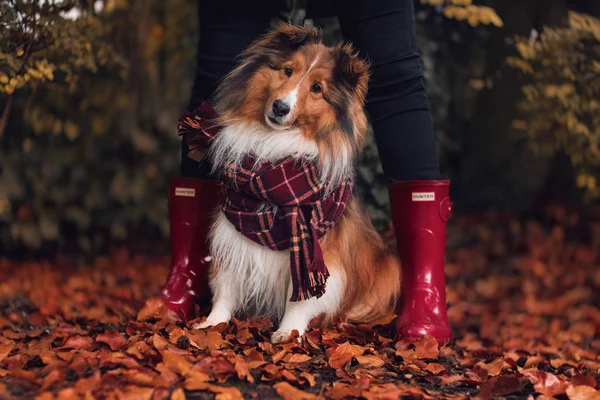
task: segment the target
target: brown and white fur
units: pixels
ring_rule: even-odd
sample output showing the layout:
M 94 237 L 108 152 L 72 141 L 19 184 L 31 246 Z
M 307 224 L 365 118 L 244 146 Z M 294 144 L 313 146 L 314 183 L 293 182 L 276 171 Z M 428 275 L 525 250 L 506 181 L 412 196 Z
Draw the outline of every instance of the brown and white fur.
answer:
M 354 169 L 354 164 L 364 145 L 367 123 L 363 107 L 368 83 L 368 65 L 360 59 L 350 45 L 340 45 L 334 48 L 325 47 L 321 42 L 320 32 L 313 29 L 281 25 L 255 42 L 242 54 L 240 63 L 223 81 L 217 91 L 215 105 L 224 128 L 210 150 L 216 166 L 224 162 L 237 163 L 248 153 L 260 160 L 276 161 L 289 156 L 311 159 L 318 164 L 323 184 L 332 189 Z M 273 342 L 285 341 L 295 329 L 302 335 L 311 320 L 317 316 L 365 322 L 373 321 L 393 311 L 400 290 L 400 266 L 397 259 L 384 244 L 357 198 L 353 197 L 339 221 L 321 241 L 325 262 L 330 274 L 323 297 L 297 302 L 288 301 L 291 295 L 290 260 L 288 251 L 274 251 L 251 241 L 238 232 L 222 213 L 218 213 L 210 235 L 210 245 L 213 258 L 210 283 L 213 293 L 213 309 L 205 321 L 194 326 L 200 329 L 228 321 L 236 314 L 267 316 L 279 321 L 279 327 L 272 337 Z M 273 107 L 275 100 L 281 100 L 290 110 L 287 114 L 278 116 Z

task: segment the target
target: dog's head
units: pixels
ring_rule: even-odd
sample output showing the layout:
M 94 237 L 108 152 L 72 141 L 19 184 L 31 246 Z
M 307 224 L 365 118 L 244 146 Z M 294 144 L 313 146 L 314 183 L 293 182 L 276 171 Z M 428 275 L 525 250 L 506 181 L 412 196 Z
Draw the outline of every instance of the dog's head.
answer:
M 221 83 L 215 96 L 215 107 L 225 125 L 243 122 L 259 123 L 269 135 L 277 135 L 290 130 L 299 131 L 306 139 L 316 142 L 322 162 L 327 158 L 333 163 L 335 153 L 342 153 L 350 159 L 355 159 L 364 143 L 367 124 L 363 108 L 368 85 L 368 65 L 357 54 L 350 44 L 341 44 L 332 48 L 322 45 L 320 31 L 310 28 L 293 26 L 284 24 L 260 38 L 241 54 L 240 63 Z

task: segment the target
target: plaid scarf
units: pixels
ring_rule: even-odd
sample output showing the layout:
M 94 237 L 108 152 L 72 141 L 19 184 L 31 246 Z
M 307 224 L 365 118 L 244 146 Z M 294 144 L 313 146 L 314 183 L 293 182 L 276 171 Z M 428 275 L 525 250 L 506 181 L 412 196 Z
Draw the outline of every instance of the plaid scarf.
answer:
M 319 239 L 323 237 L 342 215 L 352 191 L 353 182 L 350 176 L 331 193 L 325 196 L 324 186 L 319 180 L 317 166 L 313 163 L 289 157 L 275 163 L 263 162 L 257 166 L 253 157 L 247 155 L 239 165 L 226 164 L 222 166 L 221 180 L 225 183 L 225 197 L 220 209 L 238 231 L 250 240 L 274 250 L 290 249 L 290 264 L 293 289 L 290 301 L 299 301 L 323 295 L 329 273 L 325 265 Z M 181 117 L 178 124 L 178 135 L 185 135 L 191 152 L 208 148 L 220 130 L 215 112 L 207 102 L 197 108 L 186 111 Z M 272 206 L 265 209 L 265 203 Z

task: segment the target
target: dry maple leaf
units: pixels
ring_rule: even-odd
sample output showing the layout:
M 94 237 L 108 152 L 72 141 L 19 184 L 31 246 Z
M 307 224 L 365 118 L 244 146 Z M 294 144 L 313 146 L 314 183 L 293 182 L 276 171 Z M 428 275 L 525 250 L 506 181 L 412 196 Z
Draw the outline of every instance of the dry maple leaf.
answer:
M 362 367 L 375 368 L 380 367 L 385 364 L 385 361 L 380 358 L 379 356 L 375 355 L 368 355 L 364 356 L 357 356 L 355 357 L 357 361 Z
M 326 389 L 326 394 L 328 398 L 336 399 L 344 399 L 352 397 L 360 397 L 362 393 L 364 388 L 352 384 L 344 383 L 338 381 L 333 383 L 331 387 Z
M 14 344 L 0 344 L 0 362 L 5 359 L 12 350 L 13 350 L 14 346 Z
M 416 342 L 415 347 L 415 353 L 418 358 L 437 359 L 439 355 L 439 347 L 437 341 L 433 336 L 428 334 L 424 336 Z
M 187 333 L 187 337 L 188 337 L 195 347 L 197 347 L 202 350 L 217 350 L 225 347 L 229 343 L 223 339 L 221 334 L 217 331 L 193 331 Z
M 209 385 L 208 382 L 211 378 L 209 376 L 203 373 L 197 371 L 191 370 L 186 376 L 183 386 L 187 390 L 193 391 L 196 390 L 203 390 L 207 389 Z
M 254 383 L 254 379 L 250 372 L 250 371 L 247 365 L 244 360 L 240 359 L 239 359 L 235 361 L 235 370 L 239 379 L 242 380 L 246 379 L 249 383 Z
M 85 348 L 89 346 L 93 343 L 93 339 L 90 337 L 86 337 L 77 335 L 77 336 L 70 337 L 64 344 L 62 348 L 66 349 L 70 348 L 75 349 L 81 349 Z
M 279 382 L 272 387 L 276 390 L 277 394 L 286 400 L 314 400 L 323 398 L 314 394 L 303 391 L 294 387 L 286 382 Z
M 316 381 L 313 375 L 305 371 L 303 373 L 302 371 L 298 379 L 299 383 L 302 384 L 308 383 L 310 387 L 314 387 L 316 385 Z
M 352 360 L 353 355 L 351 346 L 349 342 L 346 342 L 341 345 L 337 346 L 330 356 L 328 361 L 330 366 L 333 368 L 343 368 L 346 364 Z
M 299 363 L 306 362 L 312 359 L 313 358 L 305 354 L 293 354 L 288 357 L 284 357 L 284 361 L 288 363 Z
M 570 383 L 574 386 L 578 386 L 585 385 L 590 387 L 595 388 L 599 385 L 594 377 L 594 376 L 588 374 L 586 375 L 577 375 L 573 377 L 570 381 Z
M 95 339 L 96 342 L 104 343 L 108 345 L 111 350 L 118 350 L 126 345 L 127 342 L 123 335 L 117 332 L 103 332 L 105 333 L 98 334 Z
M 570 385 L 566 390 L 566 393 L 570 400 L 600 400 L 600 392 L 593 388 L 585 385 L 577 386 Z
M 445 367 L 442 365 L 438 363 L 428 363 L 425 369 L 436 375 L 442 372 L 446 371 Z
M 171 395 L 170 400 L 186 400 L 185 392 L 184 392 L 182 388 L 178 388 L 174 390 Z
M 162 354 L 162 360 L 166 367 L 172 371 L 180 375 L 185 375 L 191 371 L 192 365 L 189 361 L 187 361 L 184 357 L 169 351 L 163 351 Z
M 138 321 L 144 321 L 153 318 L 166 318 L 176 320 L 178 317 L 168 310 L 164 302 L 161 298 L 156 297 L 148 299 L 138 313 L 137 318 Z
M 480 362 L 475 365 L 483 369 L 487 372 L 489 376 L 496 376 L 500 375 L 503 369 L 509 366 L 504 360 L 503 358 L 498 358 L 489 363 Z
M 285 349 L 281 350 L 271 356 L 271 359 L 274 364 L 276 364 L 283 359 L 287 352 L 287 351 L 288 350 Z
M 278 367 L 272 364 L 268 364 L 263 368 L 262 373 L 261 380 L 264 381 L 272 381 L 277 380 L 281 378 L 281 369 Z
M 527 370 L 522 373 L 533 383 L 536 392 L 548 396 L 555 396 L 560 394 L 564 394 L 569 384 L 555 375 L 544 371 L 534 370 Z

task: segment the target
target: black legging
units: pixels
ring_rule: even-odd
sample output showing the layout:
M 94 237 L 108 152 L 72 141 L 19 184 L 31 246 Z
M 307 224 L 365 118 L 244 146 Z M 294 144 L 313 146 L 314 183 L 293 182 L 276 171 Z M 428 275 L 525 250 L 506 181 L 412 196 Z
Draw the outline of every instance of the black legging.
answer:
M 428 98 L 425 90 L 422 65 L 416 41 L 413 0 L 339 0 L 338 15 L 343 36 L 354 43 L 361 53 L 371 61 L 371 76 L 367 101 L 367 109 L 373 129 L 384 172 L 389 181 L 432 180 L 440 178 L 433 127 Z M 199 0 L 200 39 L 198 45 L 197 68 L 191 103 L 196 104 L 211 97 L 219 80 L 234 67 L 237 55 L 257 37 L 267 31 L 272 17 L 279 14 L 282 0 L 240 1 Z M 199 164 L 187 157 L 187 147 L 184 142 L 182 149 L 181 175 L 193 177 L 207 177 L 209 169 L 207 165 Z

